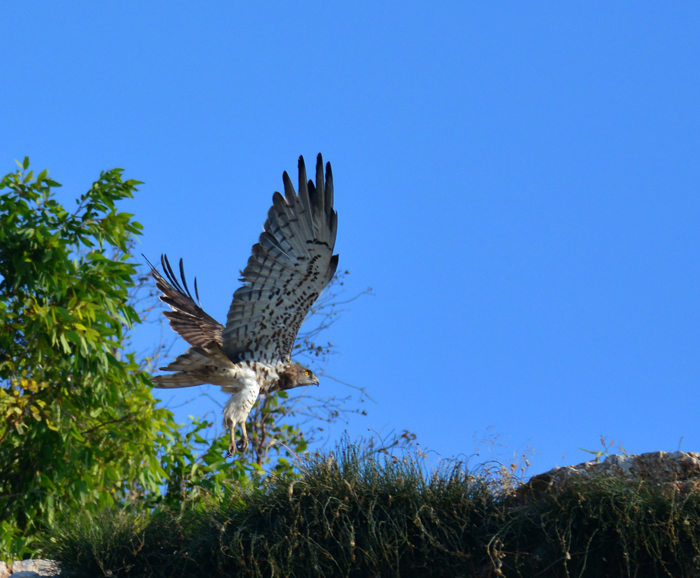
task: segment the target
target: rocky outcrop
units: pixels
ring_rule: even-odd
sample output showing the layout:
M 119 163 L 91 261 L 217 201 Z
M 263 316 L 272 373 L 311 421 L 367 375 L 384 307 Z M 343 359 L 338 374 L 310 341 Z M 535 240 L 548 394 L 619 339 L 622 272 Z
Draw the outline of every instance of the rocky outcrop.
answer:
M 22 561 L 18 561 L 8 564 L 0 561 L 0 578 L 39 578 L 44 577 L 59 578 L 60 574 L 59 568 L 55 562 L 47 560 L 26 560 Z
M 516 491 L 516 496 L 537 498 L 546 493 L 555 493 L 564 489 L 573 483 L 579 483 L 602 477 L 614 477 L 631 483 L 638 482 L 647 482 L 681 495 L 700 490 L 700 453 L 679 451 L 672 453 L 661 451 L 636 455 L 610 455 L 602 462 L 596 460 L 582 463 L 578 465 L 556 468 L 545 473 L 534 476 Z

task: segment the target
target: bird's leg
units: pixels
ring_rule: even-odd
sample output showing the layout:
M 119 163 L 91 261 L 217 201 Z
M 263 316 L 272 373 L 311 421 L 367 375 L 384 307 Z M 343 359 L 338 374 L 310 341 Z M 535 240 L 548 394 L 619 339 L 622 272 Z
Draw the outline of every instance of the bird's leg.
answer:
M 246 424 L 244 420 L 241 424 L 242 436 L 241 440 L 236 444 L 236 446 L 239 452 L 244 453 L 248 451 L 249 446 L 249 442 L 246 429 Z
M 249 440 L 247 434 L 245 422 L 241 422 L 242 437 L 237 443 L 235 439 L 235 430 L 237 424 L 233 423 L 230 429 L 230 442 L 228 448 L 227 457 L 233 457 L 236 453 L 236 451 L 243 453 L 247 452 L 249 447 Z
M 233 457 L 236 452 L 235 431 L 236 426 L 235 422 L 231 423 L 230 432 L 230 442 L 228 448 L 227 457 Z

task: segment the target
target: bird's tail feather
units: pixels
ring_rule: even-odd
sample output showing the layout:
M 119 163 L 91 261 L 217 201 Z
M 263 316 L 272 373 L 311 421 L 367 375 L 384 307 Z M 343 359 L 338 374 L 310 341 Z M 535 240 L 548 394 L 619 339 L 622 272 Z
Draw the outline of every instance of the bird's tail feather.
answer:
M 203 368 L 204 366 L 212 364 L 208 357 L 204 354 L 200 348 L 191 347 L 183 354 L 178 357 L 166 367 L 159 368 L 164 371 L 192 371 Z
M 212 362 L 217 358 L 204 348 L 196 347 L 191 347 L 183 354 L 179 356 L 171 363 L 168 366 L 159 368 L 164 371 L 173 371 L 178 373 L 157 376 L 151 379 L 155 387 L 160 388 L 178 388 L 202 385 L 209 382 L 202 380 L 202 372 L 216 364 Z
M 203 385 L 205 382 L 192 375 L 185 373 L 176 373 L 176 374 L 156 376 L 151 380 L 156 388 L 180 388 L 201 385 Z

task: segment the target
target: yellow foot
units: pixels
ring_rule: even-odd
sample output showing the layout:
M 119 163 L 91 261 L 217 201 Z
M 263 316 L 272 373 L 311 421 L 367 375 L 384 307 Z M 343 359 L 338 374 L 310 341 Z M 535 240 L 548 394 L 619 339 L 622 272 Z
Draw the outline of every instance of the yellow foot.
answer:
M 249 442 L 247 437 L 241 439 L 234 443 L 232 440 L 228 447 L 227 458 L 233 457 L 237 452 L 244 453 L 248 451 L 249 447 Z

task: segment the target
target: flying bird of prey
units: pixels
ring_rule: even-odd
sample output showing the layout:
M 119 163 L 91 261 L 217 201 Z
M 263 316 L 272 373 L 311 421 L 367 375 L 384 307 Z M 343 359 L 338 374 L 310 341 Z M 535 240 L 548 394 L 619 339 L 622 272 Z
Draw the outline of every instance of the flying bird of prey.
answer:
M 165 277 L 149 262 L 157 287 L 162 293 L 160 299 L 172 309 L 164 313 L 173 328 L 191 347 L 162 370 L 174 373 L 153 377 L 157 388 L 177 388 L 209 384 L 218 385 L 231 396 L 224 408 L 224 427 L 230 429 L 229 457 L 237 449 L 244 453 L 249 446 L 245 423 L 258 395 L 308 385 L 318 385 L 318 379 L 310 369 L 292 362 L 291 353 L 298 331 L 310 308 L 334 275 L 338 262 L 338 255 L 333 255 L 337 229 L 337 215 L 333 208 L 333 183 L 330 163 L 326 164 L 325 185 L 322 158 L 319 153 L 316 168 L 316 184 L 307 179 L 303 156 L 299 160 L 299 190 L 297 194 L 287 173 L 283 173 L 284 195 L 275 192 L 263 231 L 242 274 L 242 285 L 234 292 L 225 327 L 202 310 L 195 278 L 195 300 L 187 287 L 182 260 L 179 268 L 181 284 L 174 273 L 165 254 L 160 258 Z M 242 438 L 235 443 L 235 428 L 241 426 Z

